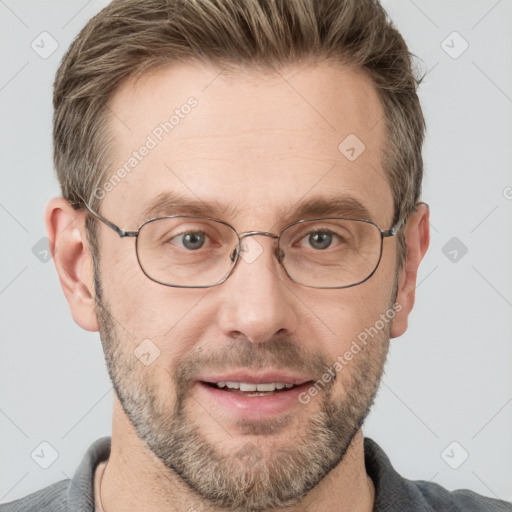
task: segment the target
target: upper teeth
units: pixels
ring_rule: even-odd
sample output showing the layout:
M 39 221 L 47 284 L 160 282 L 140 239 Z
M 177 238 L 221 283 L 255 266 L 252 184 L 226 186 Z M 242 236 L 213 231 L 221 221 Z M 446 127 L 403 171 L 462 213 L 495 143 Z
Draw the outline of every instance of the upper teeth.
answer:
M 220 388 L 227 387 L 233 389 L 238 389 L 243 392 L 248 391 L 259 391 L 263 392 L 268 391 L 273 391 L 276 389 L 290 388 L 295 384 L 275 383 L 265 383 L 257 384 L 253 383 L 235 382 L 217 382 L 216 385 Z

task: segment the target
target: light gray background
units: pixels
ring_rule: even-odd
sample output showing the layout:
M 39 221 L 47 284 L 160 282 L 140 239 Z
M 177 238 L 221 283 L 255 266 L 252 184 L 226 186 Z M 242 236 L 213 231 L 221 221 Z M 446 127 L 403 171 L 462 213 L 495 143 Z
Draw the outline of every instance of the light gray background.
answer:
M 420 269 L 417 302 L 407 334 L 393 341 L 384 382 L 364 432 L 384 447 L 398 471 L 408 478 L 432 480 L 450 489 L 468 488 L 482 494 L 512 500 L 512 289 L 511 285 L 512 225 L 512 0 L 484 0 L 478 1 L 390 0 L 383 2 L 427 73 L 420 92 L 428 127 L 425 155 L 426 174 L 423 197 L 431 206 L 431 247 Z M 1 242 L 0 309 L 2 317 L 0 430 L 1 443 L 0 502 L 10 501 L 73 474 L 87 446 L 98 437 L 110 434 L 112 390 L 105 368 L 98 334 L 83 331 L 73 322 L 52 261 L 41 263 L 32 250 L 44 235 L 43 208 L 58 191 L 51 158 L 52 83 L 60 58 L 82 26 L 108 2 L 102 1 L 26 1 L 0 0 L 1 73 L 0 78 L 2 165 L 0 200 Z M 46 440 L 59 454 L 49 469 L 42 469 L 30 456 Z M 469 250 L 454 263 L 442 251 L 454 236 Z M 59 43 L 56 52 L 44 59 L 31 48 L 33 40 L 41 52 L 49 52 L 52 44 L 45 31 Z M 462 461 L 466 450 L 470 457 L 456 469 L 451 468 Z M 47 463 L 52 452 L 43 446 Z M 456 59 L 466 42 L 469 48 Z

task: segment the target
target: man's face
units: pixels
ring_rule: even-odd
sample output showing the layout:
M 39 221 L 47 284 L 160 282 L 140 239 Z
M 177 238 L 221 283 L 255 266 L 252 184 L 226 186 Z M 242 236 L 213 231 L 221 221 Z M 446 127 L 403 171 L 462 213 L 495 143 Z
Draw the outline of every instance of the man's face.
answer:
M 134 238 L 122 238 L 101 224 L 97 315 L 110 373 L 120 402 L 137 432 L 159 459 L 202 497 L 219 506 L 257 510 L 290 504 L 301 498 L 340 462 L 368 411 L 377 389 L 388 346 L 391 322 L 377 322 L 393 306 L 395 289 L 396 239 L 385 239 L 381 262 L 373 277 L 358 286 L 342 289 L 314 289 L 290 281 L 275 256 L 275 239 L 255 235 L 233 274 L 222 285 L 202 289 L 166 287 L 147 278 L 137 263 Z M 217 218 L 231 224 L 239 233 L 256 230 L 277 233 L 294 219 L 285 214 L 308 200 L 353 198 L 366 207 L 374 221 L 383 229 L 390 228 L 393 215 L 392 195 L 381 165 L 384 137 L 383 111 L 376 92 L 367 79 L 347 69 L 323 64 L 316 67 L 283 69 L 281 75 L 219 74 L 219 70 L 189 65 L 161 68 L 135 83 L 124 84 L 113 99 L 109 124 L 113 139 L 111 172 L 119 169 L 150 137 L 157 143 L 103 199 L 102 214 L 124 229 L 135 230 L 148 218 L 140 218 L 147 203 L 165 191 L 217 206 Z M 227 382 L 304 384 L 262 395 L 217 387 L 214 382 Z M 168 133 L 156 130 L 191 97 L 197 101 Z M 353 152 L 340 151 L 339 144 L 352 134 L 365 144 L 365 149 L 354 161 Z M 153 216 L 190 213 L 184 210 L 158 211 Z M 364 344 L 357 336 L 374 327 Z M 343 357 L 351 349 L 354 357 Z

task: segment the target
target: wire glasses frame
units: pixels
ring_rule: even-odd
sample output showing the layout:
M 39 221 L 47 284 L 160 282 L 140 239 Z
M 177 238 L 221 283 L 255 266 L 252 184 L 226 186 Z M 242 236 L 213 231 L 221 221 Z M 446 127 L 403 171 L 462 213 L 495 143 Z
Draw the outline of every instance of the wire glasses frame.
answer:
M 221 220 L 205 217 L 190 215 L 174 215 L 152 218 L 142 223 L 136 231 L 124 230 L 95 211 L 84 201 L 86 208 L 92 215 L 118 234 L 120 238 L 131 237 L 136 238 L 136 254 L 139 265 L 144 274 L 151 280 L 160 284 L 171 287 L 188 288 L 207 288 L 219 285 L 226 281 L 233 273 L 241 258 L 243 240 L 248 237 L 257 235 L 269 237 L 278 241 L 276 252 L 277 259 L 290 279 L 296 283 L 310 288 L 331 289 L 337 289 L 353 287 L 370 279 L 376 271 L 380 263 L 382 256 L 384 238 L 396 236 L 407 220 L 407 214 L 403 217 L 389 229 L 383 230 L 375 223 L 365 219 L 339 218 L 323 218 L 299 220 L 287 225 L 277 234 L 264 231 L 251 231 L 239 233 L 229 224 Z M 328 220 L 349 221 L 366 224 L 377 230 L 380 235 L 380 245 L 378 258 L 370 273 L 363 278 L 354 283 L 338 286 L 322 286 L 306 284 L 296 279 L 291 275 L 283 262 L 285 254 L 280 248 L 281 236 L 292 227 L 311 222 Z M 174 284 L 162 281 L 150 275 L 141 260 L 139 252 L 139 234 L 144 227 L 163 219 L 179 219 L 177 218 L 196 219 L 218 223 L 229 228 L 237 237 L 237 246 L 230 254 L 231 268 L 223 278 L 211 284 L 203 285 L 192 285 Z

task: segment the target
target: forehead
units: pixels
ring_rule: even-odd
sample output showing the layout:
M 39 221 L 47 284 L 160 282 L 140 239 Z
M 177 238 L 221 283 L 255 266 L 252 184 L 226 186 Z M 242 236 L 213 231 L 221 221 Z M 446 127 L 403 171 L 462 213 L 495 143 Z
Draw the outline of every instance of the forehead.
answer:
M 253 71 L 224 72 L 218 68 L 195 64 L 183 64 L 164 67 L 124 84 L 110 102 L 108 128 L 112 138 L 111 151 L 110 184 L 103 200 L 103 213 L 132 227 L 151 213 L 151 206 L 167 193 L 193 202 L 216 206 L 213 210 L 228 216 L 223 220 L 255 223 L 272 223 L 304 202 L 320 199 L 335 200 L 341 197 L 361 203 L 375 221 L 391 221 L 393 207 L 391 191 L 382 168 L 382 150 L 385 142 L 384 113 L 376 91 L 365 75 L 337 64 L 322 63 L 314 66 L 288 67 L 275 73 L 257 74 Z

